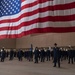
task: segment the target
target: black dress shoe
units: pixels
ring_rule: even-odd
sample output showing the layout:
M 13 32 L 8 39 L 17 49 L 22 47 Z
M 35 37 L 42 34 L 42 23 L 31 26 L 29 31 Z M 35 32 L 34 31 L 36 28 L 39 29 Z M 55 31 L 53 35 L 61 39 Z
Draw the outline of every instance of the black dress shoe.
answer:
M 52 66 L 55 67 L 57 66 Z
M 59 68 L 61 67 L 59 66 L 58 66 Z

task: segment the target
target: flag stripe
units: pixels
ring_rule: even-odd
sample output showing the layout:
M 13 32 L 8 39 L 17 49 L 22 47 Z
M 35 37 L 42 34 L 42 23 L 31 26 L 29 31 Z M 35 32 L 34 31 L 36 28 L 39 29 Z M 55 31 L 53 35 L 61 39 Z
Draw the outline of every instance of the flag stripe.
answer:
M 55 32 L 59 33 L 64 32 L 62 33 L 69 32 L 75 32 L 75 27 L 71 27 L 63 28 L 61 27 L 57 28 L 53 28 L 50 27 L 46 28 L 38 28 L 32 29 L 28 31 L 25 31 L 19 34 L 9 34 L 9 36 L 6 35 L 8 34 L 2 35 L 1 34 L 0 39 L 7 38 L 16 38 L 14 37 L 19 38 L 26 35 L 36 33 L 49 33 L 47 32 L 57 33 Z
M 56 27 L 57 26 L 58 27 L 58 22 L 56 21 L 56 22 L 52 20 L 52 17 L 43 17 L 43 18 L 38 18 L 33 20 L 35 20 L 27 21 L 27 22 L 22 21 L 22 22 L 17 22 L 12 24 L 12 22 L 10 23 L 10 26 L 8 26 L 8 23 L 6 23 L 4 24 L 4 27 L 2 27 L 2 25 L 0 25 L 0 31 L 2 31 L 2 30 L 7 30 L 8 29 L 8 30 L 11 30 L 12 29 L 12 30 L 15 30 L 21 28 L 22 26 L 29 26 L 33 24 L 37 25 L 35 23 L 38 23 L 39 22 L 39 23 L 42 23 L 42 22 L 48 22 L 49 24 L 48 25 L 52 27 L 55 26 Z M 62 27 L 63 26 L 63 27 L 66 27 L 67 26 L 67 27 L 69 26 L 68 24 L 71 24 L 70 27 L 72 25 L 73 26 L 75 25 L 75 21 L 69 21 L 69 22 L 66 22 L 66 17 L 65 17 L 64 22 L 61 22 L 59 24 L 62 24 L 62 25 L 60 25 L 59 27 Z M 49 22 L 50 18 L 52 22 Z M 70 23 L 72 22 L 73 24 Z M 75 16 L 73 16 L 75 18 Z M 56 23 L 54 24 L 54 22 Z M 58 20 L 58 18 L 57 19 Z M 46 25 L 46 26 L 48 26 Z M 61 19 L 62 19 L 62 18 Z M 68 18 L 69 19 L 69 18 Z M 53 24 L 52 23 L 53 23 Z M 18 26 L 18 27 L 17 26 Z
M 17 26 L 16 27 L 4 27 L 4 28 L 0 28 L 1 31 L 0 31 L 0 35 L 2 35 L 7 30 L 9 30 L 9 33 L 11 30 L 12 29 L 12 33 L 9 34 L 13 34 L 14 32 L 18 31 L 19 34 L 23 30 L 23 31 L 29 31 L 30 29 L 35 29 L 35 28 L 47 28 L 47 27 L 56 27 L 57 29 L 58 27 L 72 27 L 73 26 L 73 27 L 75 26 L 75 21 L 73 22 L 73 24 L 66 22 L 63 23 L 63 22 L 62 23 L 60 22 L 58 23 L 58 22 L 54 23 L 52 22 L 52 23 L 51 22 L 43 22 L 43 23 L 38 23 L 37 21 L 36 24 L 34 23 L 35 24 L 29 25 L 29 26 L 26 26 L 24 24 L 26 24 L 24 22 L 21 25 L 17 27 Z M 50 25 L 49 23 L 51 23 Z M 73 24 L 74 24 L 74 25 Z M 16 34 L 16 33 L 15 34 Z
M 70 3 L 75 2 L 75 0 L 30 0 L 26 1 L 21 1 L 25 3 L 21 5 L 25 6 L 23 5 L 28 6 L 29 4 L 30 8 L 33 4 L 33 6 L 37 4 L 38 3 L 43 3 L 48 1 L 50 4 L 50 5 L 54 6 L 55 5 L 59 5 L 66 4 Z
M 22 27 L 21 29 L 18 30 L 18 33 L 17 30 L 12 30 L 12 33 L 11 33 L 11 30 L 8 31 L 6 32 L 6 31 L 2 31 L 0 32 L 0 35 L 5 35 L 6 33 L 8 33 L 8 35 L 16 35 L 16 34 L 21 34 L 22 32 L 26 32 L 32 30 L 32 31 L 36 29 L 37 32 L 38 34 L 39 32 L 43 32 L 45 29 L 47 33 L 48 31 L 53 32 L 53 30 L 52 29 L 56 29 L 56 30 L 54 30 L 54 32 L 57 32 L 59 33 L 62 32 L 62 29 L 64 32 L 66 31 L 68 32 L 68 31 L 71 31 L 72 32 L 75 31 L 74 29 L 75 29 L 75 26 L 74 27 L 58 27 L 58 28 L 53 28 L 53 27 L 42 27 L 42 28 L 40 28 L 38 27 L 37 29 L 36 26 L 34 28 L 27 29 L 27 28 L 24 30 L 24 27 Z M 42 29 L 41 31 L 40 29 Z M 26 33 L 27 35 L 28 33 Z M 34 33 L 35 31 L 33 32 Z M 68 30 L 68 29 L 70 29 Z M 59 32 L 59 31 L 61 31 Z M 50 29 L 49 29 L 50 28 Z M 47 30 L 46 29 L 47 29 Z M 58 30 L 57 30 L 58 29 Z M 63 29 L 64 29 L 64 30 Z M 66 29 L 66 30 L 65 30 Z M 30 32 L 31 33 L 31 32 Z
M 72 2 L 72 3 L 62 4 L 62 5 L 60 4 L 59 5 L 55 5 L 53 6 L 53 5 L 51 5 L 49 6 L 49 10 L 54 11 L 54 10 L 65 10 L 65 9 L 71 9 L 71 8 L 75 8 L 75 2 Z M 38 3 L 38 2 L 35 2 L 30 4 L 27 4 L 27 5 L 22 6 L 22 9 L 29 8 L 29 7 L 35 6 L 35 5 L 38 5 L 38 4 L 41 3 L 41 2 Z M 46 2 L 48 2 L 49 5 L 49 2 L 46 0 Z M 43 3 L 43 2 L 42 2 Z

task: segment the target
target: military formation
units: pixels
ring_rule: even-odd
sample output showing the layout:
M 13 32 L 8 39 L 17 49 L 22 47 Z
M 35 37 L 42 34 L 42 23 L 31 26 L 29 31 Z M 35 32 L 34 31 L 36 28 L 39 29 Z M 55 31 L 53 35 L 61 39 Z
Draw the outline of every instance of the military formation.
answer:
M 53 60 L 54 65 L 52 66 L 54 67 L 58 66 L 60 68 L 61 67 L 61 63 L 63 60 L 67 60 L 68 64 L 71 64 L 69 63 L 74 64 L 75 60 L 75 51 L 72 47 L 68 47 L 67 50 L 63 50 L 63 48 L 61 49 L 62 48 L 58 47 L 56 43 L 53 45 L 55 46 L 50 49 L 47 47 L 45 50 L 43 47 L 39 48 L 37 47 L 33 50 L 35 51 L 31 50 L 25 51 L 27 50 L 23 51 L 22 49 L 15 50 L 15 51 L 12 49 L 9 50 L 11 51 L 6 51 L 3 47 L 0 51 L 0 54 L 1 62 L 5 62 L 3 61 L 7 58 L 9 58 L 10 61 L 14 59 L 15 58 L 19 59 L 18 60 L 18 61 L 22 61 L 24 58 L 28 60 L 29 62 L 32 61 L 35 63 L 38 63 L 48 61 Z

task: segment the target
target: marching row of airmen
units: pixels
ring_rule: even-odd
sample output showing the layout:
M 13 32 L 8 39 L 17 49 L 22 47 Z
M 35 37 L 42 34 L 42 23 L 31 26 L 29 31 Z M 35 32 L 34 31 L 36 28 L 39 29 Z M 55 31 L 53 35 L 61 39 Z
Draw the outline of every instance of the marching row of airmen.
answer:
M 51 57 L 52 58 L 54 65 L 53 67 L 56 67 L 57 63 L 59 68 L 60 66 L 60 61 L 63 61 L 65 59 L 66 60 L 67 59 L 69 64 L 72 63 L 72 65 L 75 61 L 75 50 L 72 50 L 70 46 L 68 49 L 68 51 L 60 50 L 60 48 L 56 46 L 58 45 L 55 43 L 52 51 L 51 50 L 50 51 L 48 47 L 46 51 L 42 48 L 41 48 L 40 52 L 38 47 L 36 47 L 34 51 L 34 53 L 32 50 L 28 51 L 22 51 L 22 49 L 17 50 L 19 51 L 14 51 L 12 48 L 9 53 L 7 50 L 6 52 L 4 48 L 2 48 L 0 52 L 1 62 L 4 62 L 4 59 L 7 57 L 9 57 L 9 60 L 13 60 L 15 56 L 16 57 L 17 57 L 19 61 L 22 61 L 22 57 L 23 57 L 30 61 L 33 61 L 34 58 L 34 63 L 38 63 L 39 61 L 44 62 L 46 59 L 46 61 L 50 61 Z

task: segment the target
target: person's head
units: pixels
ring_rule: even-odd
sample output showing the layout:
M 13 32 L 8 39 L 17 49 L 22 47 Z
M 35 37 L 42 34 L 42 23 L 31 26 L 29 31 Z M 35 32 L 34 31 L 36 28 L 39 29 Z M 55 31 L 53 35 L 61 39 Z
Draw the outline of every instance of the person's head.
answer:
M 57 43 L 54 43 L 55 48 L 57 45 Z
M 1 48 L 4 50 L 4 47 Z
M 38 50 L 38 47 L 36 47 L 35 50 Z

